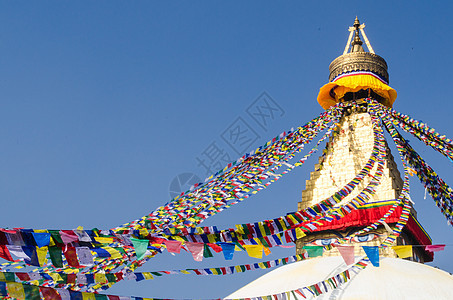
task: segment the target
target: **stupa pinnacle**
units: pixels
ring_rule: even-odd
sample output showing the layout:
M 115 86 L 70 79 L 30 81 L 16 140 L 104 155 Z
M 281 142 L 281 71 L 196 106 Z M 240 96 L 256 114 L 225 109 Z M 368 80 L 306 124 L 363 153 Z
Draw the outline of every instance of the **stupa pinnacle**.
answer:
M 387 106 L 391 108 L 397 96 L 396 91 L 388 85 L 389 81 L 388 67 L 386 61 L 380 56 L 375 53 L 364 31 L 365 24 L 361 24 L 356 16 L 353 27 L 349 27 L 350 34 L 344 51 L 342 55 L 333 60 L 329 67 L 329 83 L 325 85 L 321 88 L 317 99 L 320 104 L 325 110 L 339 102 L 362 98 L 370 96 Z M 362 39 L 361 41 L 360 35 L 362 35 L 369 52 L 364 51 Z

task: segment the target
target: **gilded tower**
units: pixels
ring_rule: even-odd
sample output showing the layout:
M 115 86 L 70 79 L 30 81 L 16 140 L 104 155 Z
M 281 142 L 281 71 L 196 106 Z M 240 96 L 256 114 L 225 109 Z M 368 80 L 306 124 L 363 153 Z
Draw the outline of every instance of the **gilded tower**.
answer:
M 365 165 L 372 152 L 374 141 L 371 117 L 367 110 L 364 98 L 372 98 L 391 108 L 396 98 L 396 91 L 388 85 L 389 79 L 386 61 L 374 52 L 364 32 L 364 25 L 356 18 L 353 27 L 349 28 L 349 38 L 343 54 L 334 60 L 330 65 L 329 83 L 321 87 L 317 102 L 325 109 L 339 102 L 353 102 L 359 105 L 344 108 L 344 114 L 337 127 L 335 136 L 329 140 L 323 153 L 306 183 L 306 187 L 302 192 L 302 199 L 298 204 L 298 211 L 318 203 L 338 191 L 355 177 Z M 403 182 L 399 171 L 389 148 L 386 145 L 386 154 L 381 182 L 367 204 L 361 207 L 355 212 L 327 226 L 322 226 L 316 231 L 296 241 L 298 255 L 305 251 L 302 246 L 309 245 L 325 246 L 333 243 L 340 238 L 346 238 L 353 233 L 377 221 L 394 203 L 401 193 Z M 430 238 L 417 221 L 416 212 L 412 209 L 408 223 L 401 235 L 392 245 L 425 245 L 431 243 Z M 387 223 L 383 222 L 376 230 L 354 237 L 348 243 L 360 246 L 379 246 L 392 232 L 397 219 L 390 217 Z M 421 248 L 414 248 L 411 260 L 422 262 L 431 261 L 433 255 Z M 338 205 L 348 202 L 370 183 L 371 176 L 363 180 L 359 186 Z M 392 247 L 380 248 L 380 256 L 397 257 Z M 333 256 L 340 255 L 337 248 L 324 252 L 323 256 Z M 355 255 L 365 255 L 361 247 L 355 247 Z M 369 52 L 364 50 L 361 35 Z

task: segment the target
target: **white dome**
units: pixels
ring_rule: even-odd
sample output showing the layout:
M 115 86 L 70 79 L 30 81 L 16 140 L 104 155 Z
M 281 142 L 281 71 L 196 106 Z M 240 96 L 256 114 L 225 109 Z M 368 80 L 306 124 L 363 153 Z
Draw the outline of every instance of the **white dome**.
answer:
M 453 299 L 453 276 L 442 270 L 423 264 L 401 259 L 380 257 L 380 267 L 375 267 L 370 264 L 347 282 L 334 290 L 316 297 L 316 299 L 434 299 Z M 225 298 L 229 299 L 248 298 L 276 294 L 297 289 L 317 283 L 348 269 L 341 256 L 332 257 L 318 257 L 283 266 L 268 273 L 243 287 Z

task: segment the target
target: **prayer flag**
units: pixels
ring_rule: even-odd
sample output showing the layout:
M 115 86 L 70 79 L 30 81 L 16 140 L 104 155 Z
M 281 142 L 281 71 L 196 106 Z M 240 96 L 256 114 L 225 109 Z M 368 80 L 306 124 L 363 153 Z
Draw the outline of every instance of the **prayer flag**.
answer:
M 49 233 L 44 233 L 32 232 L 32 234 L 36 243 L 37 246 L 40 247 L 48 246 L 50 244 L 50 240 L 51 234 Z
M 78 267 L 80 266 L 78 261 L 75 247 L 66 247 L 66 249 L 64 251 L 64 255 L 70 267 Z
M 60 235 L 61 239 L 65 245 L 70 243 L 78 241 L 78 236 L 71 230 L 60 230 Z
M 94 237 L 95 241 L 96 241 L 102 244 L 108 244 L 113 243 L 113 238 L 103 237 Z
M 78 228 L 73 230 L 73 231 L 77 236 L 79 241 L 87 242 L 91 242 L 92 241 L 90 237 L 84 229 L 83 231 L 83 227 L 78 227 Z
M 303 250 L 304 249 L 307 251 L 308 257 L 315 257 L 322 256 L 323 254 L 323 247 L 321 246 L 303 246 Z
M 426 251 L 435 252 L 439 251 L 443 251 L 445 247 L 445 244 L 438 244 L 436 245 L 426 245 L 425 248 Z
M 47 287 L 44 287 L 40 286 L 40 291 L 44 298 L 44 299 L 49 300 L 61 300 L 61 298 L 60 296 L 55 289 Z
M 296 234 L 296 238 L 299 239 L 305 236 L 306 236 L 306 235 L 301 228 L 297 227 L 296 229 L 295 227 Z
M 180 253 L 180 250 L 182 246 L 182 242 L 173 240 L 165 240 L 164 244 L 166 245 L 167 249 L 168 252 L 173 253 Z
M 25 299 L 30 300 L 41 300 L 41 297 L 39 292 L 39 288 L 38 286 L 30 285 L 23 285 L 24 292 L 25 296 Z
M 86 292 L 82 292 L 82 299 L 85 300 L 96 300 L 95 295 L 96 294 Z
M 30 257 L 25 254 L 21 246 L 15 245 L 7 245 L 7 249 L 8 249 L 10 253 L 21 259 L 25 259 L 30 260 Z
M 43 266 L 47 264 L 47 259 L 48 247 L 46 246 L 42 247 L 36 247 L 36 252 L 38 260 L 39 266 Z
M 222 250 L 221 246 L 217 245 L 218 244 L 209 243 L 208 245 L 217 253 L 221 252 Z
M 77 247 L 76 250 L 77 256 L 79 261 L 81 265 L 88 266 L 94 265 L 93 258 L 91 251 L 88 247 Z
M 10 253 L 7 247 L 5 246 L 7 245 L 0 245 L 0 257 L 4 259 L 9 261 L 13 261 L 13 258 L 12 258 Z
M 339 251 L 344 260 L 347 265 L 350 265 L 354 263 L 354 258 L 355 260 L 354 253 L 354 246 L 350 246 L 336 245 L 336 247 Z
M 60 247 L 50 247 L 48 248 L 49 252 L 51 261 L 54 266 L 59 268 L 63 267 L 62 258 L 62 251 Z
M 378 267 L 379 267 L 379 248 L 376 246 L 362 246 L 363 249 L 370 260 L 373 266 Z
M 136 253 L 137 259 L 138 260 L 140 260 L 144 258 L 146 253 L 149 241 L 150 240 L 144 240 L 140 239 L 130 238 L 131 240 Z
M 209 248 L 210 247 L 206 244 L 204 244 L 203 256 L 204 258 L 213 257 L 213 255 Z
M 412 246 L 410 245 L 403 245 L 399 246 L 393 246 L 392 248 L 400 258 L 405 258 L 412 257 L 413 253 L 412 252 Z
M 219 243 L 222 248 L 225 260 L 232 260 L 234 255 L 235 247 L 236 245 L 233 243 Z
M 186 245 L 189 251 L 192 255 L 195 261 L 202 261 L 203 259 L 204 244 L 202 243 L 197 243 L 187 242 Z
M 18 299 L 25 300 L 25 293 L 23 287 L 24 286 L 20 283 L 12 282 L 7 282 L 7 289 L 9 296 L 15 299 Z
M 261 245 L 244 245 L 245 249 L 246 249 L 247 253 L 250 257 L 254 257 L 260 259 L 262 258 L 263 254 L 263 246 Z

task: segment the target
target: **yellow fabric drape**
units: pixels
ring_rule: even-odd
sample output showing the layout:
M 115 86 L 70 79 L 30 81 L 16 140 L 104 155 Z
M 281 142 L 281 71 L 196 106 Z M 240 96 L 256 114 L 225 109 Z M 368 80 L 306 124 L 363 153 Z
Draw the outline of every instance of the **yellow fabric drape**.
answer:
M 397 92 L 392 88 L 381 81 L 372 75 L 366 74 L 358 74 L 354 75 L 350 75 L 341 77 L 333 82 L 328 83 L 322 87 L 321 86 L 317 101 L 325 110 L 339 102 L 339 99 L 343 97 L 348 92 L 356 92 L 362 89 L 366 90 L 366 89 L 370 88 L 379 95 L 388 100 L 390 107 L 392 106 L 397 96 Z M 334 88 L 335 97 L 332 97 L 330 91 Z

